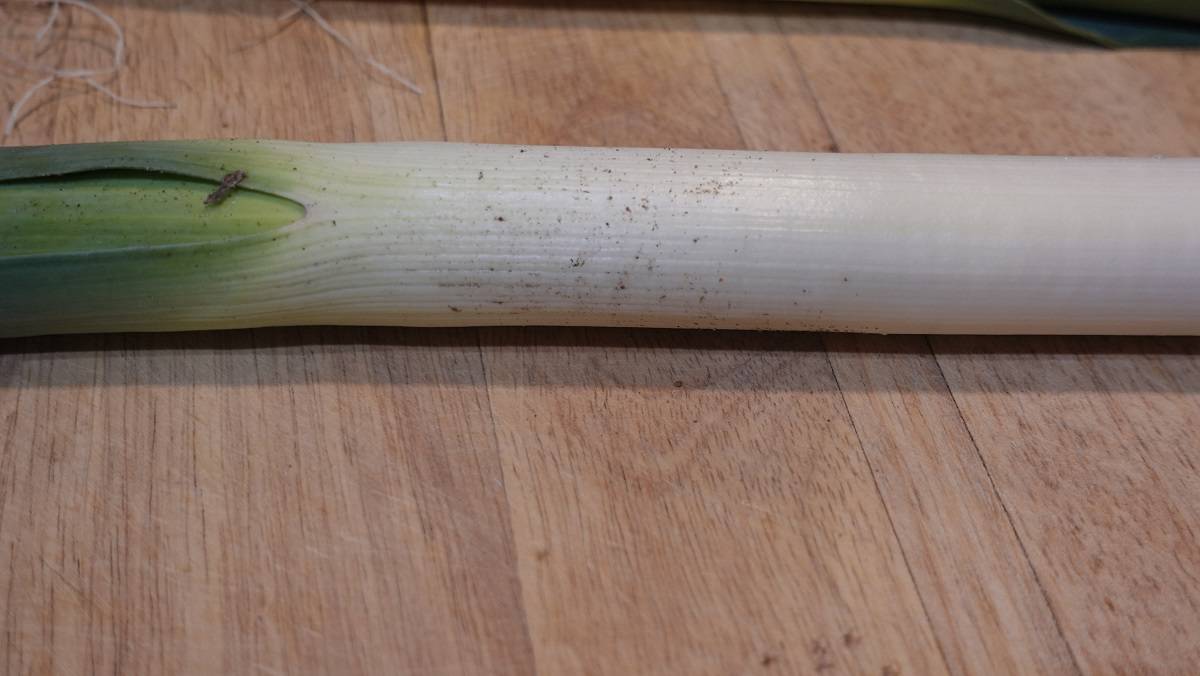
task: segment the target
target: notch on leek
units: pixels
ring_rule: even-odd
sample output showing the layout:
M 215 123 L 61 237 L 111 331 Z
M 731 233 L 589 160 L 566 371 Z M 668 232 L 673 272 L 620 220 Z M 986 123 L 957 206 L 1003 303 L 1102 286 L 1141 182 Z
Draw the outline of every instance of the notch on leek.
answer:
M 164 331 L 307 324 L 409 325 L 586 325 L 942 333 L 1200 334 L 1200 160 L 832 154 L 434 144 L 311 144 L 259 141 L 178 141 L 0 149 L 0 336 L 113 331 Z M 238 169 L 247 175 L 219 204 L 203 204 L 223 176 Z

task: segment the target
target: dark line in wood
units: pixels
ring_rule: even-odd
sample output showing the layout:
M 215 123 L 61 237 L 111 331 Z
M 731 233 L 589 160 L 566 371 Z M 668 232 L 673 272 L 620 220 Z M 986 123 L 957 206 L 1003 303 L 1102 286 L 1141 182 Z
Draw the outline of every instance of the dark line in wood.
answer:
M 475 329 L 477 351 L 480 369 L 483 379 L 482 391 L 489 416 L 489 426 L 499 472 L 500 489 L 506 515 L 504 536 L 511 549 L 511 563 L 516 585 L 516 596 L 521 618 L 521 632 L 534 674 L 541 674 L 537 661 L 537 652 L 534 648 L 529 623 L 528 610 L 525 604 L 524 587 L 520 573 L 519 556 L 515 538 L 512 507 L 508 497 L 507 484 L 504 474 L 504 462 L 496 426 L 496 415 L 491 396 L 492 385 L 484 350 L 481 329 Z
M 784 43 L 805 88 L 813 102 L 821 122 L 826 131 L 832 152 L 841 152 L 841 144 L 838 139 L 821 103 L 812 86 L 806 71 L 787 34 L 783 27 L 778 8 L 773 14 L 777 31 Z
M 1066 636 L 1052 602 L 1033 562 L 1005 501 L 995 482 L 993 475 L 983 455 L 953 390 L 950 386 L 932 342 L 929 336 L 924 336 L 925 342 L 947 392 L 951 398 L 961 423 L 966 432 L 987 477 L 991 490 L 999 503 L 1009 526 L 1018 543 L 1021 552 L 1046 605 L 1061 640 L 1066 647 L 1076 674 L 1083 674 L 1073 646 Z
M 749 149 L 746 138 L 740 120 L 733 107 L 731 98 L 726 90 L 716 66 L 716 60 L 713 56 L 707 40 L 701 37 L 700 41 L 709 65 L 711 75 L 721 95 L 729 118 L 738 136 L 739 145 L 744 149 Z M 694 22 L 692 27 L 701 30 Z
M 888 503 L 884 496 L 873 466 L 867 453 L 853 415 L 849 410 L 842 385 L 832 362 L 826 342 L 828 334 L 821 334 L 821 343 L 824 348 L 828 367 L 837 387 L 842 407 L 853 431 L 861 453 L 870 475 L 878 498 L 886 516 L 895 543 L 909 577 L 914 592 L 919 602 L 931 635 L 937 647 L 946 673 L 953 673 L 942 641 L 929 613 L 921 588 L 915 577 L 901 538 L 896 528 Z
M 421 4 L 421 15 L 425 28 L 426 46 L 434 78 L 434 85 L 437 96 L 442 132 L 443 141 L 449 141 L 445 104 L 441 84 L 436 54 L 432 40 L 432 27 L 429 20 L 428 1 L 424 0 Z
M 516 587 L 515 592 L 521 623 L 520 630 L 524 644 L 523 649 L 526 654 L 535 674 L 540 673 L 537 663 L 537 653 L 533 644 L 520 569 L 519 555 L 514 531 L 513 514 L 504 473 L 504 460 L 497 430 L 496 415 L 491 395 L 492 384 L 483 347 L 482 330 L 474 327 L 473 333 L 482 381 L 482 393 L 489 417 L 487 424 L 491 437 L 498 470 L 501 496 L 504 502 L 503 536 L 511 552 L 510 563 Z M 434 78 L 434 85 L 437 95 L 443 140 L 450 141 L 446 109 L 436 53 L 432 37 L 433 28 L 429 18 L 428 2 L 424 0 L 421 4 L 421 14 L 425 29 L 426 44 Z
M 844 390 L 832 361 L 827 341 L 827 334 L 821 334 L 821 345 L 824 350 L 828 367 L 838 389 L 838 394 L 842 407 L 854 433 L 861 454 L 870 474 L 877 496 L 886 516 L 891 533 L 904 565 L 914 592 L 917 598 L 947 674 L 953 672 L 945 647 L 930 614 L 920 585 L 916 579 L 908 556 L 876 474 L 876 469 L 872 464 L 853 415 L 850 411 Z M 840 152 L 841 148 L 830 122 L 788 37 L 782 25 L 779 14 L 774 14 L 776 30 L 783 41 L 805 88 L 813 103 L 831 146 L 832 152 Z

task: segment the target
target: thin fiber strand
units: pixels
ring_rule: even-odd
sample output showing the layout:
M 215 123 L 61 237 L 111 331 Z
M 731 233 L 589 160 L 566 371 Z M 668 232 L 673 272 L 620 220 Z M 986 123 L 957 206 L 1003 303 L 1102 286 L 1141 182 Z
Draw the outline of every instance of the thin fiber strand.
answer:
M 289 27 L 294 24 L 296 20 L 304 15 L 303 8 L 299 7 L 292 7 L 275 18 L 275 25 L 272 29 L 262 32 L 256 37 L 243 43 L 234 51 L 241 52 L 256 47 L 261 44 L 282 33 Z
M 99 92 L 117 104 L 137 108 L 175 108 L 174 102 L 133 99 L 118 94 L 108 86 L 95 79 L 102 76 L 115 75 L 124 67 L 126 43 L 124 30 L 113 17 L 85 0 L 33 0 L 33 4 L 50 4 L 50 11 L 47 19 L 35 34 L 35 39 L 39 42 L 44 40 L 58 20 L 62 5 L 68 5 L 89 13 L 106 25 L 114 36 L 111 65 L 101 68 L 55 68 L 31 62 L 11 54 L 0 52 L 0 58 L 24 71 L 48 75 L 27 89 L 11 107 L 3 128 L 3 138 L 9 137 L 20 120 L 22 112 L 36 93 L 59 80 L 75 80 Z
M 400 84 L 416 94 L 422 94 L 423 90 L 415 83 L 379 61 L 366 51 L 354 44 L 350 39 L 335 28 L 306 0 L 292 0 L 296 10 L 308 16 L 324 31 L 358 58 L 385 76 Z M 285 17 L 291 17 L 289 12 Z
M 51 5 L 51 10 L 45 22 L 35 35 L 36 42 L 42 42 L 53 28 L 57 20 L 61 10 L 61 5 L 58 0 L 54 0 Z

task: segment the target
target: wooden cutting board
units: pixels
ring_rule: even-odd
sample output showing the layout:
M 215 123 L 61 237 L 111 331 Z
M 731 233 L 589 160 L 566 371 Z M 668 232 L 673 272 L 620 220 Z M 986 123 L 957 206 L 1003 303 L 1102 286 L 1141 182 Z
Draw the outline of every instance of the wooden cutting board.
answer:
M 429 330 L 309 328 L 180 335 L 0 340 L 0 673 L 870 674 L 1187 672 L 1200 661 L 1200 340 L 1186 339 L 904 337 L 611 330 Z M 1142 155 L 1200 153 L 1200 52 L 1112 52 L 940 14 L 731 3 L 618 3 L 324 2 L 317 6 L 338 30 L 425 89 L 417 96 L 375 74 L 306 18 L 277 31 L 286 3 L 101 1 L 126 30 L 129 66 L 109 83 L 124 96 L 173 100 L 174 110 L 133 110 L 66 83 L 38 94 L 9 144 L 187 137 L 267 137 L 329 141 L 424 140 L 813 150 Z M 99 58 L 112 36 L 69 6 L 54 30 L 75 40 L 53 59 Z M 0 102 L 9 106 L 34 79 L 8 68 L 0 73 Z

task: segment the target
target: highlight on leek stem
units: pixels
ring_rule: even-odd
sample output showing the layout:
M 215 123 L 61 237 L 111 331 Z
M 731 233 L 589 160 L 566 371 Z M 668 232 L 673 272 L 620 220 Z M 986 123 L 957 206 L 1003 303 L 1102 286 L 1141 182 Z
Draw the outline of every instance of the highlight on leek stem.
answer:
M 113 331 L 161 331 L 310 324 L 442 326 L 469 325 L 582 325 L 855 331 L 893 333 L 1200 334 L 1200 160 L 778 153 L 694 150 L 491 146 L 446 144 L 313 144 L 260 141 L 177 141 L 0 149 L 0 336 Z M 221 200 L 211 198 L 223 179 L 241 172 Z

